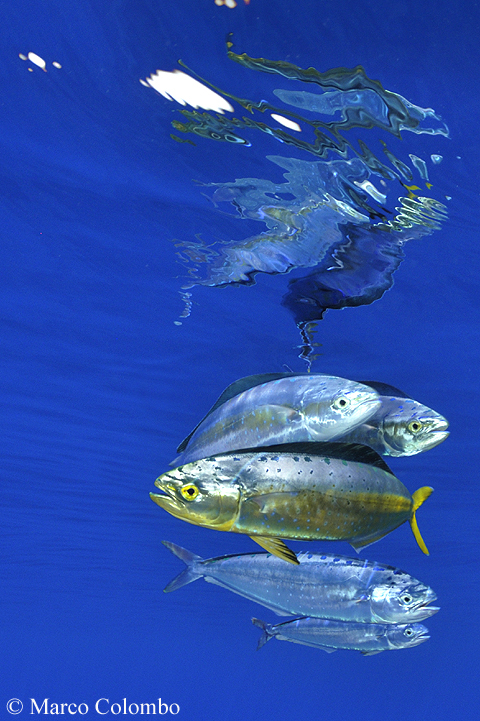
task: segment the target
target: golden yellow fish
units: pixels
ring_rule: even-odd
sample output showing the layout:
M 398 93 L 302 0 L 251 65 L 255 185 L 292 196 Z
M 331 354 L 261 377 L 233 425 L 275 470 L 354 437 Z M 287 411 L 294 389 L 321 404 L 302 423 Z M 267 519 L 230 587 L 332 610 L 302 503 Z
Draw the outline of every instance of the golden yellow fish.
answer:
M 153 501 L 176 517 L 193 524 L 219 530 L 246 534 L 269 551 L 294 563 L 297 556 L 279 539 L 312 540 L 346 540 L 356 549 L 375 542 L 408 520 L 418 544 L 424 553 L 429 554 L 418 529 L 415 512 L 432 491 L 430 487 L 422 487 L 412 495 L 375 451 L 362 445 L 338 443 L 306 443 L 282 445 L 221 454 L 190 463 L 165 473 L 154 482 L 163 493 L 150 493 Z

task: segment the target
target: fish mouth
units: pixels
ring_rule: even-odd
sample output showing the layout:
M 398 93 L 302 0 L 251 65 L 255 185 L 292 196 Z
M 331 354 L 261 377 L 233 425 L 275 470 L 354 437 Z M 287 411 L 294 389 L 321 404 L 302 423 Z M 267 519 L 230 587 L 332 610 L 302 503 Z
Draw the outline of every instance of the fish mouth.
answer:
M 428 588 L 425 595 L 424 599 L 417 604 L 414 609 L 411 610 L 411 615 L 409 614 L 410 618 L 413 620 L 419 621 L 430 617 L 439 611 L 440 607 L 429 605 L 433 602 L 437 600 L 437 595 L 432 589 Z
M 429 632 L 427 628 L 424 628 L 424 629 L 420 631 L 412 644 L 414 646 L 418 645 L 430 639 Z
M 183 504 L 179 502 L 175 495 L 175 487 L 163 484 L 157 479 L 154 484 L 160 489 L 161 493 L 149 493 L 150 497 L 156 504 L 176 517 L 182 518 L 184 514 Z
M 412 613 L 412 618 L 415 618 L 415 620 L 422 620 L 428 618 L 432 616 L 440 610 L 440 607 L 434 606 L 429 605 L 430 601 L 420 604 Z
M 411 645 L 412 646 L 420 645 L 422 643 L 430 639 L 430 636 L 425 634 L 425 636 L 423 631 L 421 636 L 420 634 L 414 641 Z
M 444 441 L 449 435 L 449 431 L 444 430 L 430 429 L 428 433 L 422 443 L 422 450 L 428 450 L 438 445 Z M 444 423 L 444 427 L 448 427 L 448 423 Z

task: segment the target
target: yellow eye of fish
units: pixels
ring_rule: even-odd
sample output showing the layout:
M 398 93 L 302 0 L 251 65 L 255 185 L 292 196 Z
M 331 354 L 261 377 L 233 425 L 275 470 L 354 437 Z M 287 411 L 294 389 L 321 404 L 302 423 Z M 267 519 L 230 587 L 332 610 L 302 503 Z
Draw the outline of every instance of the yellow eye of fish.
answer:
M 182 487 L 180 492 L 185 500 L 189 501 L 193 500 L 197 497 L 199 493 L 199 489 L 193 484 L 189 484 Z
M 409 628 L 408 627 L 405 631 L 405 635 L 408 637 L 412 636 L 413 634 L 413 630 Z
M 420 432 L 423 427 L 423 425 L 420 421 L 416 420 L 414 420 L 409 423 L 407 427 L 409 431 L 415 434 L 419 432 Z
M 349 405 L 350 404 L 350 400 L 348 398 L 344 397 L 339 397 L 333 402 L 333 406 L 335 409 L 342 410 L 346 409 Z

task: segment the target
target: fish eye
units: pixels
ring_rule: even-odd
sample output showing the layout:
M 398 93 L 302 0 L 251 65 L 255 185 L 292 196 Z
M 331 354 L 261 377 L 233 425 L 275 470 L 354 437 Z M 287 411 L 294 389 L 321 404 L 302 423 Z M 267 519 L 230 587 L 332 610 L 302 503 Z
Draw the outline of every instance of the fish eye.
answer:
M 409 423 L 407 427 L 410 432 L 414 434 L 415 434 L 419 433 L 422 429 L 423 428 L 423 424 L 418 420 L 414 420 Z
M 408 594 L 404 594 L 401 598 L 402 602 L 407 605 L 409 605 L 412 601 L 413 600 L 412 596 Z
M 407 628 L 406 630 L 405 628 L 405 636 L 409 637 L 413 636 L 414 633 L 412 629 L 411 628 Z
M 339 410 L 343 410 L 347 408 L 350 404 L 350 400 L 343 396 L 339 396 L 341 397 L 336 398 L 332 405 L 335 409 Z
M 180 491 L 184 499 L 188 501 L 194 500 L 199 494 L 199 489 L 193 484 L 189 484 L 182 487 Z

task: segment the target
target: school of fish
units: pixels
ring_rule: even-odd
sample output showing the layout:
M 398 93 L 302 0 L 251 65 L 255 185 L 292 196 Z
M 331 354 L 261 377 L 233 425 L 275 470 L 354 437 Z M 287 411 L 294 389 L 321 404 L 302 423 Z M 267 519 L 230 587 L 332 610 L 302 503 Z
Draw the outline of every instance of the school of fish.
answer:
M 377 541 L 408 520 L 421 551 L 429 553 L 418 528 L 416 512 L 434 490 L 426 485 L 411 494 L 380 456 L 410 456 L 433 448 L 449 436 L 447 419 L 392 386 L 374 381 L 359 382 L 322 374 L 267 373 L 243 378 L 228 386 L 202 420 L 178 447 L 174 468 L 162 474 L 154 483 L 160 492 L 149 494 L 154 502 L 175 517 L 192 524 L 218 530 L 246 534 L 268 552 L 222 556 L 206 560 L 166 540 L 163 544 L 188 567 L 165 587 L 167 593 L 201 578 L 248 598 L 283 616 L 293 615 L 298 618 L 275 626 L 253 619 L 263 632 L 257 648 L 273 637 L 330 651 L 341 649 L 357 650 L 365 655 L 416 646 L 429 638 L 427 629 L 419 623 L 437 612 L 435 591 L 405 572 L 390 566 L 342 556 L 304 552 L 295 555 L 284 540 L 346 540 L 356 551 Z

